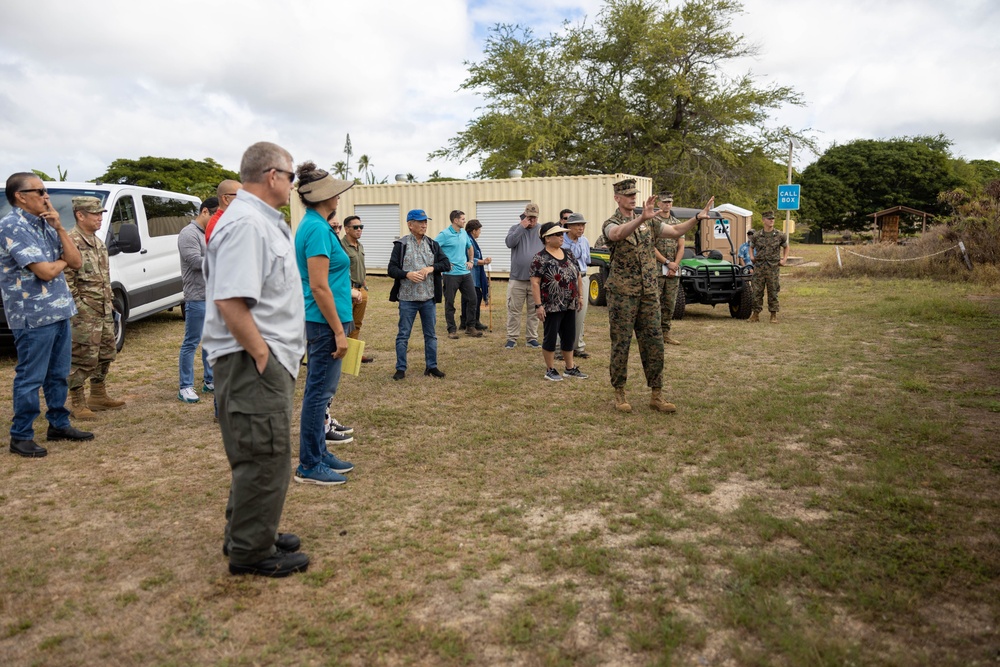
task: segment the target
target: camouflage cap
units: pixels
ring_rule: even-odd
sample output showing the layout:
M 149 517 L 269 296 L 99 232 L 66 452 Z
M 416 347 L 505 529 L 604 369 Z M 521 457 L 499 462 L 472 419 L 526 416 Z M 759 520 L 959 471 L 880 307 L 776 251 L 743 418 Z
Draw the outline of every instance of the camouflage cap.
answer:
M 637 194 L 636 182 L 635 179 L 627 178 L 613 184 L 615 195 L 632 195 Z
M 775 219 L 775 213 L 772 211 L 766 211 L 762 213 L 762 218 L 765 219 Z
M 673 193 L 669 191 L 661 191 L 657 196 L 660 201 L 673 203 Z
M 539 218 L 539 208 L 536 204 L 530 203 L 526 206 L 523 216 L 528 217 L 532 217 Z
M 72 198 L 72 207 L 74 212 L 80 210 L 91 213 L 102 213 L 107 210 L 103 207 L 100 200 L 96 197 L 92 196 L 79 196 Z

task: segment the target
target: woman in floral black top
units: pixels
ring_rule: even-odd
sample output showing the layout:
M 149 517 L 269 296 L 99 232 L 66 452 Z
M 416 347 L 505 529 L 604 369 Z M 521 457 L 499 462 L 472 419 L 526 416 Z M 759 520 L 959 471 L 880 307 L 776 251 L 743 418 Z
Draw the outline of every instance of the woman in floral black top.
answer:
M 582 306 L 583 291 L 581 274 L 572 253 L 562 248 L 563 235 L 567 230 L 552 221 L 541 226 L 539 233 L 545 247 L 534 256 L 530 269 L 530 278 L 536 314 L 543 323 L 542 355 L 546 365 L 545 378 L 552 381 L 561 381 L 563 377 L 588 378 L 573 362 L 573 346 L 576 339 L 575 314 Z M 553 367 L 557 336 L 561 339 L 566 370 L 561 376 Z

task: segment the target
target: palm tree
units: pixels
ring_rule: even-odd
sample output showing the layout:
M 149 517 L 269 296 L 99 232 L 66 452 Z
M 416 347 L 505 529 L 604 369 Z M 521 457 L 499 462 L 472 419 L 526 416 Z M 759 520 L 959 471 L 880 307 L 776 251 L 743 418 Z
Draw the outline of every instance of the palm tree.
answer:
M 364 154 L 359 157 L 358 164 L 358 168 L 360 173 L 365 176 L 365 182 L 368 182 L 370 178 L 369 174 L 373 166 L 368 155 Z
M 343 179 L 347 179 L 348 164 L 344 161 L 337 161 L 331 168 L 334 174 Z

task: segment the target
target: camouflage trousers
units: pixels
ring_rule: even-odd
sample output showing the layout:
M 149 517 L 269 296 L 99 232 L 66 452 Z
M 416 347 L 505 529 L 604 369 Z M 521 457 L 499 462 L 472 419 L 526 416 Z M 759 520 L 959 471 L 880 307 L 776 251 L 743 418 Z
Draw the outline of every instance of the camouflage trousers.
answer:
M 659 290 L 639 296 L 621 296 L 609 291 L 607 295 L 611 342 L 610 365 L 611 385 L 616 388 L 624 388 L 627 380 L 628 361 L 633 332 L 637 340 L 641 359 L 648 387 L 661 389 L 664 360 L 664 342 L 661 326 Z
M 778 295 L 780 288 L 779 279 L 780 265 L 767 265 L 755 264 L 752 282 L 752 311 L 759 313 L 763 308 L 763 295 L 766 287 L 768 303 L 768 311 L 777 313 L 780 309 Z
M 678 291 L 680 283 L 679 276 L 659 276 L 658 281 L 660 292 L 661 326 L 664 336 L 670 333 L 672 317 L 675 308 Z
M 117 352 L 114 334 L 113 315 L 99 316 L 82 311 L 72 318 L 72 352 L 71 369 L 69 377 L 69 390 L 81 388 L 89 377 L 92 383 L 100 383 L 104 381 L 111 363 L 116 357 Z

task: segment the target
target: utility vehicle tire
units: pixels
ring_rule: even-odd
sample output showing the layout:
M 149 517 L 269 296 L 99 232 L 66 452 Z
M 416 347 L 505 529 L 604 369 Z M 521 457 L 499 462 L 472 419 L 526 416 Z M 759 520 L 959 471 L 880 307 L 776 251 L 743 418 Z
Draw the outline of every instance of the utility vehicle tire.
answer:
M 672 320 L 682 320 L 685 312 L 686 302 L 685 291 L 682 285 L 678 289 Z
M 752 291 L 750 282 L 746 281 L 740 291 L 735 295 L 729 304 L 730 313 L 734 319 L 748 319 L 752 311 Z
M 604 280 L 601 274 L 599 273 L 591 275 L 588 290 L 588 300 L 590 305 L 597 306 L 606 306 L 606 296 L 604 284 Z

